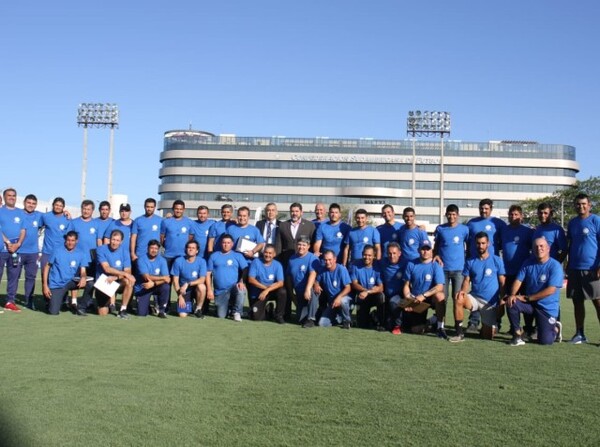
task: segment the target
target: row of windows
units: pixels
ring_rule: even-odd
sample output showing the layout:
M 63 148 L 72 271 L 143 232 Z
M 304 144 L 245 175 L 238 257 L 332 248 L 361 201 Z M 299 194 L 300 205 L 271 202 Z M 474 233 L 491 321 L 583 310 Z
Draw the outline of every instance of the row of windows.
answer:
M 163 161 L 163 168 L 181 167 L 217 168 L 238 169 L 300 170 L 362 171 L 391 172 L 412 172 L 412 164 L 360 163 L 292 161 L 264 160 L 194 159 L 171 159 Z M 533 167 L 471 166 L 445 165 L 444 173 L 495 175 L 557 176 L 566 177 L 576 177 L 576 171 L 569 169 Z M 427 172 L 432 173 L 439 172 L 439 165 L 416 164 L 416 172 Z
M 164 150 L 202 150 L 266 152 L 270 151 L 304 153 L 326 152 L 332 154 L 338 153 L 343 154 L 376 154 L 413 155 L 413 141 L 409 140 L 352 140 L 314 139 L 278 139 L 243 137 L 166 137 L 164 141 Z M 523 144 L 483 143 L 452 141 L 444 141 L 444 152 L 446 156 L 529 158 L 560 159 L 575 160 L 575 148 L 571 146 L 552 144 Z M 414 146 L 417 155 L 439 156 L 441 147 L 440 141 L 415 141 Z
M 162 177 L 162 184 L 208 184 L 231 185 L 262 186 L 326 187 L 362 187 L 402 189 L 412 189 L 412 183 L 408 181 L 352 179 L 287 178 L 267 177 L 206 176 L 205 176 L 175 175 Z M 455 182 L 445 182 L 445 190 L 468 191 L 487 191 L 553 193 L 556 189 L 556 185 L 532 184 L 479 183 Z M 440 190 L 440 182 L 431 182 L 419 181 L 415 183 L 418 190 Z

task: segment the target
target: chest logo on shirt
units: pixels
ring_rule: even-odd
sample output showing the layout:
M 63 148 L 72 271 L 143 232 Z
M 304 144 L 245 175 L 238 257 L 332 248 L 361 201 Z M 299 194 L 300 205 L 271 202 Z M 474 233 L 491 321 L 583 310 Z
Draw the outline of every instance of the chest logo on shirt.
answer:
M 70 266 L 73 268 L 76 267 L 77 264 L 75 260 L 73 260 L 70 262 Z
M 520 240 L 520 237 L 519 236 L 515 236 L 513 240 L 515 244 L 518 244 Z
M 431 281 L 432 279 L 432 278 L 431 274 L 426 274 L 425 276 L 425 280 L 427 281 Z
M 369 279 L 369 284 L 373 284 L 375 283 L 375 279 L 372 277 L 370 278 Z
M 90 234 L 94 234 L 96 233 L 96 229 L 94 228 L 90 228 Z
M 156 268 L 155 271 L 154 269 L 155 275 L 159 275 L 160 273 L 160 268 Z
M 587 228 L 583 228 L 583 232 L 584 236 L 587 236 L 589 234 L 590 230 Z
M 250 236 L 249 235 L 245 235 L 244 238 L 245 239 L 249 240 L 250 238 Z
M 413 244 L 414 246 L 415 240 L 412 238 L 410 238 L 408 241 L 408 245 L 412 246 Z
M 486 232 L 487 231 L 490 231 L 492 228 L 493 227 L 489 224 L 488 223 L 485 227 Z
M 65 228 L 65 225 L 64 224 L 60 224 L 59 227 L 59 228 L 62 232 Z
M 453 241 L 454 244 L 458 244 L 460 240 L 461 239 L 457 236 L 454 236 Z
M 300 268 L 301 271 L 305 271 L 306 270 L 306 266 L 304 265 L 303 264 Z
M 332 283 L 334 287 L 337 287 L 338 283 L 335 279 L 333 282 L 334 283 Z
M 395 275 L 397 279 L 401 279 L 402 275 L 401 272 L 397 272 L 399 273 L 395 273 L 397 274 Z
M 486 270 L 485 268 L 484 275 L 487 276 L 491 276 L 492 274 L 492 269 L 488 268 Z
M 226 262 L 227 266 L 232 266 L 233 264 L 233 260 L 229 259 L 231 260 L 227 260 Z
M 158 229 L 158 225 L 152 225 L 152 231 L 157 231 Z
M 116 266 L 119 267 L 123 264 L 122 263 L 121 260 L 117 260 L 115 263 Z
M 15 217 L 14 219 L 14 223 L 20 223 L 21 219 L 19 217 Z
M 368 237 L 364 237 L 363 240 L 364 243 L 368 243 L 369 242 L 369 238 Z
M 38 226 L 38 222 L 39 221 L 35 220 L 32 222 L 32 226 L 35 228 L 39 227 Z
M 396 233 L 393 233 L 391 237 L 391 238 L 395 240 L 396 238 L 397 240 L 397 236 L 398 237 Z
M 336 237 L 341 239 L 342 237 L 343 236 L 341 232 L 337 232 L 336 235 Z
M 274 278 L 274 274 L 269 274 L 268 277 L 269 280 L 273 280 Z
M 181 229 L 181 233 L 187 233 L 187 229 L 186 227 L 182 227 Z
M 540 282 L 544 282 L 548 279 L 547 278 L 546 274 L 541 274 L 540 278 Z
M 199 277 L 198 276 L 198 272 L 197 271 L 193 271 L 192 273 L 192 277 L 195 278 Z
M 209 232 L 207 229 L 205 232 L 206 237 L 207 235 L 208 237 Z

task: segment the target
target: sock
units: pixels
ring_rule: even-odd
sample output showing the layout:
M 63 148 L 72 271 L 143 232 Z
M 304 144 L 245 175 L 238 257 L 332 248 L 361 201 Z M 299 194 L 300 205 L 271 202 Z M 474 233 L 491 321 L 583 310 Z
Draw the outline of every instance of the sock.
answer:
M 127 307 L 128 306 L 123 306 L 123 304 L 120 308 L 120 311 L 126 311 Z
M 437 324 L 437 328 L 440 329 L 444 329 L 444 322 L 442 321 L 438 321 Z
M 462 320 L 459 320 L 455 321 L 455 327 L 457 334 L 462 334 L 462 325 L 463 321 Z

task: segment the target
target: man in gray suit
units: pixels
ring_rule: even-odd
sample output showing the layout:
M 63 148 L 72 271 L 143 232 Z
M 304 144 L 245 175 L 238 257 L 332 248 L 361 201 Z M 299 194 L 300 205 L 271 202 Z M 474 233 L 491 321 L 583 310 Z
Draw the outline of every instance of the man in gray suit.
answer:
M 289 258 L 295 253 L 297 242 L 303 237 L 312 240 L 315 230 L 315 226 L 313 222 L 302 218 L 303 212 L 302 205 L 296 202 L 291 204 L 290 209 L 290 219 L 280 223 L 276 236 L 277 240 L 276 245 L 279 249 L 279 254 L 278 259 L 286 269 Z

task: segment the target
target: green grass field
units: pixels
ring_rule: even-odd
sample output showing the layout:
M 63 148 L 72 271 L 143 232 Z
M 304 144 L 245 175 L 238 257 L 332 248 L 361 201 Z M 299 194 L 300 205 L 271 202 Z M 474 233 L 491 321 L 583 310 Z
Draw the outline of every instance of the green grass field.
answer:
M 594 377 L 600 366 L 600 328 L 589 306 L 586 333 L 593 343 L 577 346 L 570 345 L 509 347 L 504 336 L 493 342 L 470 339 L 457 346 L 430 336 L 400 335 L 355 329 L 302 329 L 298 326 L 244 321 L 240 324 L 227 320 L 170 317 L 167 321 L 151 317 L 123 321 L 113 317 L 78 318 L 66 313 L 54 318 L 38 312 L 7 313 L 0 315 L 2 347 L 0 402 L 0 446 L 160 446 L 183 445 L 229 446 L 344 445 L 459 445 L 468 446 L 509 445 L 597 445 L 600 434 L 597 418 L 600 398 Z M 572 304 L 565 300 L 562 307 L 566 338 L 573 334 Z M 4 297 L 5 281 L 0 293 Z

